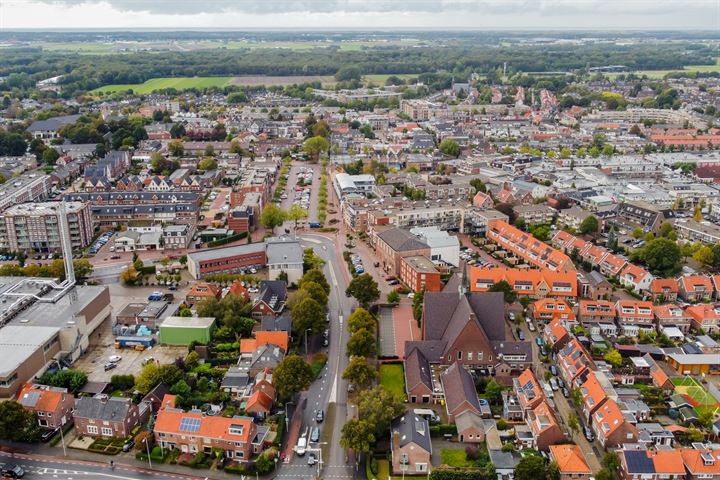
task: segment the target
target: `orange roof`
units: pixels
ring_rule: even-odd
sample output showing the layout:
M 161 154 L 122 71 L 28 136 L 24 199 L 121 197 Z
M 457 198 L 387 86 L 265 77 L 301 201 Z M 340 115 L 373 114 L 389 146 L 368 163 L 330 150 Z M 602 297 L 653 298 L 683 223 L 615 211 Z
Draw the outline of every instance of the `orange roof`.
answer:
M 627 263 L 623 269 L 621 275 L 628 278 L 632 281 L 636 283 L 651 274 L 647 270 L 631 263 Z
M 656 278 L 651 281 L 650 286 L 650 292 L 654 294 L 661 294 L 665 290 L 669 292 L 676 293 L 678 292 L 678 284 L 676 279 L 670 278 Z
M 554 346 L 556 344 L 564 338 L 569 336 L 569 332 L 566 327 L 562 324 L 564 320 L 558 318 L 554 318 L 546 327 L 546 333 L 548 333 L 549 331 L 548 338 L 552 340 Z
M 684 475 L 686 473 L 682 455 L 681 454 L 680 450 L 674 449 L 669 450 L 646 450 L 642 452 L 652 461 L 654 468 L 654 475 Z M 646 473 L 645 470 L 641 471 L 633 471 L 631 467 L 629 474 L 639 474 Z
M 625 420 L 622 412 L 616 402 L 609 397 L 593 415 L 593 423 L 599 426 L 606 438 L 619 427 L 625 423 Z
M 615 309 L 615 304 L 609 301 L 593 300 L 580 300 L 580 315 L 598 315 L 600 314 L 608 316 L 615 317 L 616 307 Z
M 579 446 L 572 444 L 566 444 L 564 445 L 553 445 L 549 446 L 551 458 L 557 463 L 561 474 L 593 474 L 585 459 Z
M 668 376 L 659 364 L 654 360 L 650 354 L 643 356 L 650 365 L 650 375 L 653 380 L 654 385 L 661 388 L 668 384 L 670 380 Z
M 276 346 L 287 352 L 289 340 L 288 333 L 284 331 L 255 331 L 255 338 L 251 339 L 242 339 L 240 343 L 240 353 L 252 353 L 259 347 L 268 344 Z
M 689 320 L 690 317 L 688 313 L 684 311 L 682 307 L 678 305 L 674 304 L 664 304 L 662 305 L 658 305 L 653 307 L 653 312 L 655 317 L 659 319 L 671 319 L 682 320 Z
M 573 310 L 564 300 L 552 298 L 545 298 L 537 301 L 532 304 L 533 317 L 539 317 L 557 319 L 568 321 L 575 321 L 575 315 Z
M 696 289 L 696 287 L 703 287 L 705 292 L 712 292 L 712 283 L 709 277 L 700 275 L 689 275 L 689 276 L 680 277 L 680 281 L 684 288 L 685 292 L 694 292 Z
M 214 284 L 205 282 L 200 282 L 192 285 L 191 289 L 189 291 L 186 296 L 189 297 L 204 297 L 208 298 L 213 297 L 218 297 L 221 291 L 219 287 Z
M 700 304 L 698 305 L 694 305 L 687 307 L 686 312 L 696 320 L 700 322 L 713 319 L 720 320 L 720 306 L 716 306 L 711 304 Z
M 531 428 L 535 434 L 539 434 L 546 430 L 555 426 L 559 426 L 557 420 L 553 411 L 550 407 L 547 402 L 543 400 L 532 411 L 534 415 L 534 419 L 528 418 L 529 423 Z
M 591 371 L 588 375 L 585 382 L 581 385 L 580 389 L 584 403 L 592 409 L 598 408 L 607 397 L 607 396 L 603 388 L 600 384 L 594 372 Z
M 246 411 L 256 413 L 261 412 L 269 412 L 271 409 L 273 404 L 273 400 L 268 394 L 261 390 L 256 390 L 250 397 L 247 401 L 246 406 Z
M 204 437 L 230 441 L 250 442 L 254 437 L 256 429 L 251 419 L 238 417 L 230 418 L 219 416 L 207 416 L 200 413 L 188 412 L 166 405 L 169 403 L 174 406 L 174 395 L 166 395 L 163 399 L 163 406 L 159 411 L 154 426 L 155 432 L 182 434 L 189 433 L 180 430 L 181 421 L 185 418 L 191 418 L 199 421 L 199 429 L 192 433 L 199 437 Z M 230 427 L 235 427 L 231 434 Z
M 533 403 L 537 400 L 544 399 L 545 397 L 543 390 L 541 389 L 535 376 L 530 369 L 527 369 L 521 373 L 517 380 L 520 387 L 519 391 L 517 393 L 520 401 L 524 407 Z M 533 398 L 528 398 L 526 386 L 532 385 Z
M 720 450 L 715 450 L 707 449 L 701 450 L 692 448 L 680 449 L 683 462 L 691 474 L 712 474 L 716 476 L 720 475 Z M 708 455 L 714 458 L 714 463 L 707 462 L 702 458 L 702 454 Z
M 35 388 L 36 385 L 26 383 L 18 395 L 18 402 L 22 403 L 24 398 L 31 393 L 36 393 L 40 396 L 34 405 L 23 405 L 24 409 L 35 411 L 52 412 L 56 410 L 63 400 L 63 395 L 68 393 L 52 389 L 54 390 L 47 389 L 51 387 Z
M 237 281 L 234 281 L 230 288 L 228 293 L 231 293 L 245 298 L 249 298 L 249 294 L 246 287 L 242 286 L 241 282 L 239 280 L 235 280 Z
M 577 297 L 577 286 L 576 275 L 574 271 L 569 272 L 553 271 L 546 269 L 520 269 L 504 267 L 493 267 L 489 268 L 479 267 L 471 267 L 470 272 L 470 291 L 475 292 L 487 291 L 493 283 L 505 280 L 520 294 L 531 295 L 536 294 L 539 287 L 546 285 L 549 296 Z M 529 282 L 531 289 L 524 288 Z
M 630 300 L 618 300 L 616 305 L 618 317 L 619 316 L 626 318 L 630 317 L 639 318 L 653 318 L 653 303 L 648 301 Z
M 529 263 L 539 267 L 548 268 L 553 271 L 570 271 L 575 272 L 575 268 L 569 256 L 539 240 L 530 234 L 519 229 L 501 220 L 494 220 L 489 223 L 489 227 L 487 233 L 487 237 L 507 249 L 511 251 Z M 499 193 L 502 194 L 504 190 Z

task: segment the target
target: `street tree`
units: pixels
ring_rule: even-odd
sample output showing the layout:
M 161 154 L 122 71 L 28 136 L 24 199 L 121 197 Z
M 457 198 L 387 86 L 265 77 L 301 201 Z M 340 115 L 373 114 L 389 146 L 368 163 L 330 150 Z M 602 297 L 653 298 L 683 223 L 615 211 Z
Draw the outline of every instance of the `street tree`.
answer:
M 276 204 L 270 203 L 263 208 L 260 219 L 261 224 L 266 228 L 271 230 L 274 234 L 274 229 L 278 226 L 282 225 L 285 219 L 285 214 Z
M 376 433 L 381 435 L 388 431 L 392 420 L 405 411 L 405 405 L 403 399 L 398 397 L 394 393 L 382 386 L 378 386 L 364 394 L 359 396 L 358 407 L 358 414 L 359 418 L 368 422 L 373 426 Z
M 350 316 L 348 319 L 348 328 L 351 333 L 354 333 L 361 329 L 363 329 L 373 332 L 376 328 L 377 322 L 373 316 L 368 311 L 363 308 L 357 308 Z
M 342 378 L 362 389 L 367 388 L 377 377 L 377 372 L 375 368 L 368 364 L 366 357 L 357 356 L 351 358 L 348 365 L 343 373 Z
M 314 268 L 307 271 L 303 276 L 298 283 L 298 288 L 302 288 L 303 284 L 306 282 L 313 282 L 319 284 L 325 291 L 329 296 L 330 290 L 330 286 L 324 274 L 320 269 Z
M 299 392 L 308 388 L 314 379 L 312 368 L 303 358 L 297 355 L 288 355 L 280 362 L 273 373 L 273 384 L 276 385 L 277 391 L 282 401 L 288 401 Z
M 313 136 L 305 141 L 303 145 L 303 149 L 306 154 L 310 157 L 311 161 L 317 163 L 321 154 L 329 150 L 330 145 L 327 139 L 321 136 Z
M 372 446 L 375 442 L 375 437 L 372 425 L 366 421 L 357 419 L 351 419 L 342 427 L 340 440 L 340 444 L 343 448 L 353 450 L 357 455 L 359 464 L 361 456 L 370 452 Z
M 325 327 L 325 322 L 324 307 L 311 297 L 306 297 L 291 310 L 292 328 L 295 337 L 299 338 L 304 335 L 309 328 L 312 334 L 317 334 L 323 331 Z
M 367 309 L 369 305 L 378 300 L 380 296 L 380 294 L 377 283 L 370 274 L 366 273 L 352 279 L 346 290 L 346 296 L 355 298 L 359 302 L 362 307 Z
M 301 290 L 307 292 L 310 298 L 314 299 L 317 302 L 324 307 L 326 307 L 328 303 L 328 296 L 322 286 L 315 282 L 307 281 L 303 282 Z
M 297 225 L 298 221 L 308 218 L 308 211 L 300 206 L 299 204 L 293 204 L 287 212 L 286 216 L 288 220 L 294 221 L 294 228 L 297 229 Z
M 353 333 L 348 340 L 346 354 L 350 356 L 374 357 L 377 352 L 377 346 L 375 334 L 363 328 Z
M 647 265 L 651 273 L 658 274 L 668 277 L 680 272 L 681 252 L 676 242 L 666 238 L 657 238 L 650 241 L 645 245 L 639 255 Z
M 457 158 L 461 154 L 461 149 L 458 143 L 454 140 L 449 138 L 442 141 L 439 146 L 440 151 L 444 154 L 450 156 Z
M 38 441 L 40 436 L 39 426 L 34 411 L 24 409 L 21 404 L 13 400 L 0 401 L 0 439 L 10 441 L 29 443 Z
M 168 145 L 168 151 L 172 156 L 179 157 L 183 156 L 184 152 L 184 146 L 182 140 L 176 139 L 178 140 L 172 140 Z
M 547 472 L 544 459 L 538 455 L 527 455 L 522 458 L 515 468 L 515 474 L 514 476 L 516 480 L 546 480 Z

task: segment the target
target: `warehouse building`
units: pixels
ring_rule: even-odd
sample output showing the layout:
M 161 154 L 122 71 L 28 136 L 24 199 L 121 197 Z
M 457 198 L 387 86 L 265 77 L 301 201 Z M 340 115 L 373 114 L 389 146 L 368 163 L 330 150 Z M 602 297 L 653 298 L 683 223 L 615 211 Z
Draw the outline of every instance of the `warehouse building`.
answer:
M 211 317 L 186 317 L 172 316 L 166 318 L 160 326 L 158 340 L 160 344 L 173 345 L 182 345 L 187 346 L 194 342 L 206 344 L 210 341 L 212 332 L 215 327 L 215 319 Z

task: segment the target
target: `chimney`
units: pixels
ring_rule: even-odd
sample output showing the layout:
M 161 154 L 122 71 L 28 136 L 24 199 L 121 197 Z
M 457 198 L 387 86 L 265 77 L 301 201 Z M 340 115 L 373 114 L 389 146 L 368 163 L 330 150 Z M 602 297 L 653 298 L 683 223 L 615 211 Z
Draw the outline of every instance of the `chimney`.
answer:
M 396 430 L 392 432 L 392 440 L 393 450 L 398 450 L 400 447 L 400 435 L 399 431 Z

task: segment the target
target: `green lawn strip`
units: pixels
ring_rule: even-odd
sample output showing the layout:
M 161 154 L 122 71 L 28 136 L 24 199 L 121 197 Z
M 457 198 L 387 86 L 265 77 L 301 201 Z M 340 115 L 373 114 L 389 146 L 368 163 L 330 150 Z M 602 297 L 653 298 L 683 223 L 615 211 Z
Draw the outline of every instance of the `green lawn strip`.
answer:
M 403 365 L 399 364 L 382 364 L 380 367 L 380 382 L 382 386 L 396 394 L 401 398 L 404 398 L 406 394 L 405 390 Z

